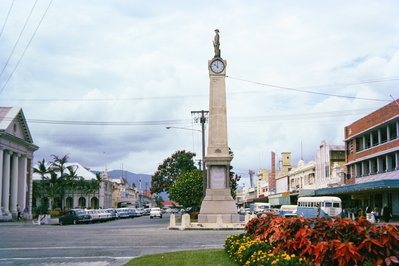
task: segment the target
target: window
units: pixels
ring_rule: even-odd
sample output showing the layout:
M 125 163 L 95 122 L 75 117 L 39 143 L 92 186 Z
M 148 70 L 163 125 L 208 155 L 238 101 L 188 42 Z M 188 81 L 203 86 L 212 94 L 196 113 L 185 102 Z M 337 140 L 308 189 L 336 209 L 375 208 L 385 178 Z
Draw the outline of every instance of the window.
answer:
M 379 144 L 378 134 L 378 130 L 371 132 L 372 140 L 372 145 L 375 146 Z
M 358 137 L 360 138 L 356 138 L 356 151 L 362 151 L 364 149 L 363 144 L 363 137 Z
M 333 207 L 337 207 L 336 208 L 340 207 L 340 203 L 336 202 L 334 202 L 333 205 Z
M 369 134 L 364 136 L 365 141 L 365 145 L 364 149 L 366 149 L 370 148 L 371 144 L 371 139 Z
M 326 202 L 325 205 L 325 207 L 332 207 L 332 203 L 330 202 Z
M 363 172 L 364 175 L 369 175 L 370 173 L 370 169 L 369 171 L 370 165 L 368 160 L 367 160 L 363 162 L 363 170 L 364 174 Z
M 389 131 L 389 140 L 393 140 L 397 138 L 398 134 L 397 133 L 397 128 L 396 126 L 397 122 L 393 123 L 392 123 L 388 125 Z
M 387 171 L 393 171 L 397 168 L 395 156 L 395 153 L 391 153 L 387 155 Z
M 381 143 L 383 143 L 387 142 L 387 137 L 388 139 L 387 132 L 387 127 L 384 127 L 380 129 L 381 139 Z
M 386 158 L 387 157 L 383 156 L 378 158 L 379 164 L 379 173 L 386 172 L 387 167 L 386 166 Z
M 326 165 L 325 168 L 325 177 L 329 177 L 330 176 L 329 169 L 329 165 Z
M 377 159 L 375 158 L 371 159 L 370 160 L 370 174 L 372 175 L 377 173 Z

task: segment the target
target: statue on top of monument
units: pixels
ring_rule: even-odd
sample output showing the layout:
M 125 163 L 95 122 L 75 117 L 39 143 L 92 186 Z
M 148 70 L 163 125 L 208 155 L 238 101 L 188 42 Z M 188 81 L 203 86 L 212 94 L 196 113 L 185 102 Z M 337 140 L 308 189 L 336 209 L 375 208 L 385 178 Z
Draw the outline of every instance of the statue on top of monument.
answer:
M 220 47 L 219 36 L 219 30 L 217 29 L 215 29 L 215 35 L 213 43 L 214 47 L 215 56 L 213 57 L 217 58 L 215 57 L 220 57 L 220 50 L 219 45 Z

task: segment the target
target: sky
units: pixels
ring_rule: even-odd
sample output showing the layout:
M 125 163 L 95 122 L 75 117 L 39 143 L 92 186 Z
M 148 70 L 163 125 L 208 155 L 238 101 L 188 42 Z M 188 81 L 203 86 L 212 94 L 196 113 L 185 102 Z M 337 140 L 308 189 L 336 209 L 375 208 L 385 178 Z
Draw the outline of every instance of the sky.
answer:
M 52 154 L 59 156 L 68 155 L 71 162 L 76 162 L 95 170 L 110 169 L 124 169 L 135 173 L 152 174 L 164 160 L 178 150 L 194 151 L 197 155 L 196 160 L 201 160 L 201 127 L 190 111 L 209 110 L 209 85 L 208 62 L 214 55 L 213 47 L 214 29 L 219 29 L 221 55 L 227 62 L 226 90 L 227 94 L 228 144 L 234 154 L 232 165 L 243 181 L 248 180 L 248 170 L 256 172 L 261 168 L 270 168 L 272 152 L 291 152 L 293 166 L 302 158 L 306 162 L 315 159 L 320 143 L 324 140 L 330 144 L 344 144 L 344 127 L 399 97 L 399 19 L 399 2 L 393 1 L 196 1 L 32 0 L 0 0 L 0 106 L 13 106 L 22 108 L 35 144 L 41 148 L 34 154 L 36 162 L 42 159 L 50 160 Z

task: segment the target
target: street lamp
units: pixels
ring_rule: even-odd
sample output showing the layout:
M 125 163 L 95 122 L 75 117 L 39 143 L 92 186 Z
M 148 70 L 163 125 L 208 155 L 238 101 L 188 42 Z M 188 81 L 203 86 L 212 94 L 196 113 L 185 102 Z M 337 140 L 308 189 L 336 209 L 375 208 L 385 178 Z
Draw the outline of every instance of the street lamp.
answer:
M 204 130 L 193 129 L 191 128 L 181 127 L 177 127 L 169 126 L 165 128 L 168 129 L 179 129 L 184 130 L 197 131 L 202 133 L 202 169 L 205 173 L 205 165 L 204 161 L 205 155 L 205 134 Z
M 205 119 L 202 119 L 201 122 L 202 126 L 202 130 L 195 129 L 182 127 L 175 127 L 169 126 L 165 128 L 168 129 L 175 129 L 188 130 L 201 132 L 202 136 L 202 163 L 203 181 L 203 195 L 205 198 L 207 183 L 207 178 L 205 166 L 205 128 L 204 123 L 205 125 Z
M 195 131 L 202 132 L 201 130 L 189 128 L 183 127 L 175 127 L 169 126 L 165 128 L 168 129 L 179 129 L 186 130 Z

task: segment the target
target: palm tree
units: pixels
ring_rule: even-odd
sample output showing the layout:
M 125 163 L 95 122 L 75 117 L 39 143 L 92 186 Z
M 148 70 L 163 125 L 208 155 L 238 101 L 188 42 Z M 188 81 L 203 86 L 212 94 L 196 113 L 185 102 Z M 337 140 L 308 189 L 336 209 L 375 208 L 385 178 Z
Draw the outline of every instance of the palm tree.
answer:
M 72 195 L 72 199 L 74 199 L 74 193 L 77 186 L 80 178 L 77 174 L 77 172 L 78 168 L 71 165 L 66 167 L 67 172 L 65 176 L 65 188 L 64 192 L 68 190 Z M 73 207 L 75 206 L 70 206 Z
M 66 168 L 66 163 L 67 163 L 69 158 L 68 155 L 65 155 L 62 157 L 57 156 L 53 154 L 52 157 L 53 157 L 53 161 L 52 166 L 54 169 L 54 171 L 59 172 L 61 177 L 64 177 Z
M 51 169 L 47 166 L 47 162 L 46 164 L 45 159 L 41 160 L 43 161 L 38 161 L 38 166 L 33 168 L 33 173 L 36 173 L 40 175 L 41 179 L 41 180 L 38 186 L 38 189 L 35 189 L 36 192 L 34 194 L 38 193 L 39 195 L 34 195 L 34 197 L 40 196 L 40 198 L 43 198 L 47 189 L 46 189 L 49 185 L 49 175 L 51 171 Z

